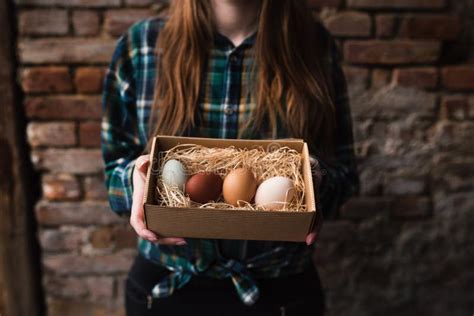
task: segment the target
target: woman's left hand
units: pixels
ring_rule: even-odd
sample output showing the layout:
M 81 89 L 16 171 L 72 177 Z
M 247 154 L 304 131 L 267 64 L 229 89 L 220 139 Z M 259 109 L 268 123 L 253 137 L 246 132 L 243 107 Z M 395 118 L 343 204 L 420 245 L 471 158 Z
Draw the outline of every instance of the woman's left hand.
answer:
M 319 236 L 323 223 L 323 216 L 321 210 L 317 210 L 316 215 L 315 224 L 312 232 L 309 233 L 306 237 L 306 243 L 308 246 L 314 243 Z M 322 178 L 322 174 L 318 160 L 310 154 L 311 169 L 312 173 L 314 186 L 314 191 L 317 192 Z

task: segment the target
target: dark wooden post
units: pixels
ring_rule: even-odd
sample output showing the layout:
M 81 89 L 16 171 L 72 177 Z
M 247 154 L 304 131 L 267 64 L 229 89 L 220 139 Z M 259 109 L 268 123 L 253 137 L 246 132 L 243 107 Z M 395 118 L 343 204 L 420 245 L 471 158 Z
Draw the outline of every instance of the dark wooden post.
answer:
M 31 197 L 32 191 L 30 181 L 32 175 L 29 166 L 24 137 L 24 126 L 22 126 L 21 104 L 18 103 L 15 87 L 14 30 L 11 3 L 7 0 L 0 0 L 0 7 L 0 150 L 0 312 L 1 316 L 33 316 L 42 315 L 43 306 L 40 294 L 38 268 L 40 261 L 35 254 L 34 240 L 32 236 L 32 218 L 35 214 L 32 210 Z

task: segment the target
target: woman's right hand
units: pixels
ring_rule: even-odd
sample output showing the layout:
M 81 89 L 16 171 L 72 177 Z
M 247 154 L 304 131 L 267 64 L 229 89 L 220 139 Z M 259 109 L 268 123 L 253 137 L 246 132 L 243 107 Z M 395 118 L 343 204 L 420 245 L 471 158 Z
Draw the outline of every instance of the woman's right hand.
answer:
M 138 235 L 142 238 L 155 243 L 170 245 L 185 245 L 186 241 L 182 238 L 166 237 L 160 237 L 153 232 L 147 229 L 145 225 L 144 216 L 143 200 L 145 189 L 146 173 L 149 166 L 149 155 L 143 155 L 136 158 L 135 165 L 132 176 L 133 186 L 133 199 L 131 212 L 130 223 Z

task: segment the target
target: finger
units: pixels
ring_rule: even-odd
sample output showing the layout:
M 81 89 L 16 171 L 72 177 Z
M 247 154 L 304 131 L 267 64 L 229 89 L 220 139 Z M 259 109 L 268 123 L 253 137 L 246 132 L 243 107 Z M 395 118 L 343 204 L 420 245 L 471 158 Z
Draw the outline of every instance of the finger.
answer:
M 142 238 L 152 242 L 158 242 L 159 240 L 158 236 L 153 232 L 145 228 L 142 228 L 138 233 L 141 238 L 142 236 Z
M 317 234 L 316 232 L 312 232 L 308 234 L 306 238 L 306 244 L 309 246 L 315 242 Z
M 152 242 L 157 242 L 158 238 L 156 234 L 146 228 L 143 221 L 138 216 L 134 216 L 132 215 L 130 222 L 131 225 L 134 229 L 137 234 L 138 235 L 142 238 Z
M 135 202 L 138 199 L 134 199 L 132 210 L 134 210 L 131 215 L 130 222 L 132 226 L 135 230 L 138 235 L 143 238 L 153 242 L 156 242 L 158 239 L 157 235 L 151 231 L 146 228 L 144 220 L 143 212 L 143 208 L 140 204 Z
M 150 156 L 148 155 L 143 155 L 138 158 L 136 162 L 137 169 L 142 173 L 146 173 L 149 166 L 150 160 L 149 161 Z
M 152 231 L 148 230 L 139 215 L 138 215 L 131 218 L 131 224 L 132 226 L 140 237 L 147 240 L 151 242 L 167 245 L 186 245 L 187 243 L 183 238 L 171 237 L 162 238 L 160 237 Z
M 131 225 L 139 236 L 149 241 L 156 242 L 158 238 L 155 234 L 147 229 L 146 228 L 144 220 L 144 213 L 143 206 L 141 202 L 143 194 L 143 188 L 136 187 L 133 194 L 131 213 L 130 222 Z
M 174 237 L 163 237 L 158 239 L 158 243 L 160 244 L 167 245 L 176 245 L 180 246 L 185 245 L 187 244 L 185 240 L 186 239 Z

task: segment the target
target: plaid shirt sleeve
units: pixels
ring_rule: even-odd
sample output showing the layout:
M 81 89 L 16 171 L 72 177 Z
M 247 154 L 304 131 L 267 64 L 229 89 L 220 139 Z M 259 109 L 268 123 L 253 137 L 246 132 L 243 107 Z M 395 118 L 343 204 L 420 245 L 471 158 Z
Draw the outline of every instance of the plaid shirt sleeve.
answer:
M 105 179 L 109 202 L 112 210 L 119 215 L 130 215 L 132 202 L 132 174 L 135 160 L 140 154 L 144 147 L 140 142 L 138 135 L 135 84 L 133 78 L 133 68 L 129 46 L 128 33 L 119 39 L 105 78 L 102 100 L 102 109 L 101 140 L 102 154 L 105 164 Z
M 352 120 L 347 88 L 346 80 L 340 64 L 340 54 L 336 43 L 333 37 L 327 32 L 330 48 L 330 55 L 332 76 L 335 97 L 334 102 L 336 110 L 336 129 L 337 133 L 335 151 L 335 159 L 328 161 L 321 159 L 316 155 L 311 155 L 316 158 L 319 163 L 322 174 L 321 182 L 318 188 L 319 202 L 318 208 L 322 210 L 324 218 L 330 218 L 335 216 L 338 209 L 352 196 L 358 193 L 360 184 L 356 163 L 352 125 Z

